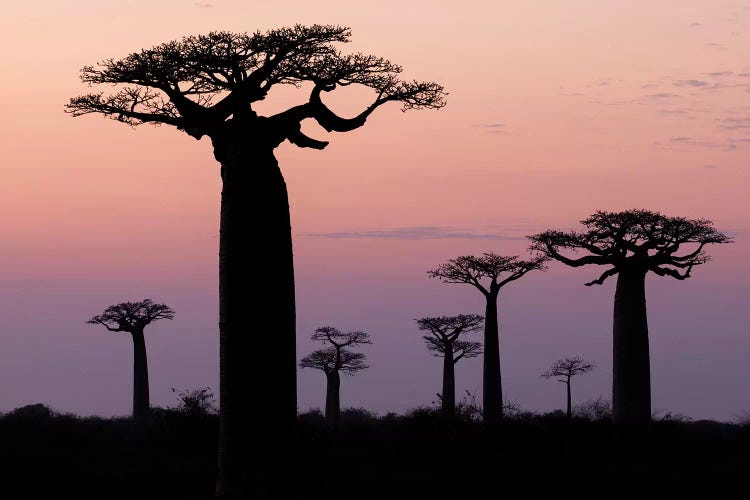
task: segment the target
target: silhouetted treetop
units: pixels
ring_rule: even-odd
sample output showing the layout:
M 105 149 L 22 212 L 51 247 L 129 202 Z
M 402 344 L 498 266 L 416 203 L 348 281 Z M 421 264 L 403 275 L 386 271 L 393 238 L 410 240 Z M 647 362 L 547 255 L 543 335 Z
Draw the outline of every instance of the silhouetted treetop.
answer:
M 86 322 L 89 324 L 100 324 L 106 327 L 108 331 L 119 332 L 132 332 L 142 330 L 146 326 L 154 321 L 162 319 L 173 319 L 175 312 L 167 305 L 154 303 L 151 299 L 145 299 L 137 302 L 125 302 L 107 307 L 101 315 L 96 315 Z
M 106 59 L 95 66 L 85 66 L 81 71 L 81 79 L 88 84 L 113 84 L 121 86 L 112 94 L 92 93 L 73 98 L 67 106 L 69 112 L 75 116 L 91 113 L 99 113 L 133 126 L 145 123 L 173 125 L 196 138 L 211 134 L 224 124 L 240 118 L 258 118 L 251 108 L 252 103 L 264 99 L 272 86 L 313 84 L 308 102 L 267 118 L 266 129 L 275 129 L 268 139 L 278 145 L 286 139 L 301 147 L 324 148 L 328 143 L 309 138 L 300 132 L 300 121 L 311 117 L 328 131 L 348 131 L 362 126 L 369 115 L 379 106 L 390 101 L 401 102 L 402 110 L 443 107 L 445 103 L 443 87 L 436 83 L 398 79 L 403 68 L 383 58 L 360 53 L 342 55 L 333 44 L 350 42 L 351 30 L 345 27 L 326 25 L 296 26 L 249 34 L 219 31 L 197 36 L 190 36 L 136 52 L 120 60 Z M 375 92 L 374 101 L 354 118 L 340 118 L 321 101 L 321 93 L 352 84 L 368 87 Z
M 312 336 L 311 335 L 312 340 L 327 342 L 337 347 L 344 347 L 363 344 L 372 344 L 368 333 L 361 331 L 343 332 L 334 327 L 329 326 L 325 326 L 316 329 Z
M 616 275 L 624 265 L 635 265 L 644 271 L 652 271 L 660 276 L 669 276 L 680 280 L 689 278 L 693 267 L 707 262 L 710 257 L 703 252 L 705 245 L 729 243 L 732 239 L 714 228 L 711 221 L 704 219 L 689 219 L 682 217 L 669 217 L 653 211 L 632 209 L 621 212 L 598 211 L 580 223 L 587 227 L 585 231 L 564 231 L 551 230 L 529 237 L 532 242 L 531 248 L 570 266 L 576 267 L 589 264 L 613 266 L 596 279 L 585 285 L 602 284 L 608 277 Z M 563 255 L 562 250 L 576 251 L 583 250 L 590 254 L 577 258 Z M 685 254 L 676 255 L 682 245 L 694 245 Z
M 463 283 L 473 285 L 486 295 L 496 292 L 505 285 L 520 278 L 527 273 L 533 270 L 544 270 L 548 256 L 537 256 L 524 260 L 517 256 L 502 256 L 491 252 L 476 256 L 468 255 L 454 258 L 427 273 L 430 278 L 437 278 L 446 283 Z M 488 285 L 481 281 L 486 279 L 490 279 Z
M 300 362 L 301 368 L 312 368 L 321 370 L 328 374 L 338 371 L 348 374 L 353 374 L 358 371 L 368 368 L 365 363 L 366 355 L 362 353 L 356 353 L 344 348 L 329 347 L 324 349 L 317 350 L 304 357 Z
M 477 357 L 481 352 L 482 343 L 457 340 L 463 334 L 482 329 L 484 316 L 473 314 L 461 314 L 456 316 L 425 317 L 416 320 L 419 329 L 430 333 L 423 336 L 429 350 L 435 351 L 435 356 L 440 357 L 446 354 L 446 349 L 453 351 L 455 363 L 463 358 Z
M 541 375 L 543 378 L 562 377 L 572 377 L 576 375 L 586 373 L 594 369 L 596 365 L 592 363 L 585 362 L 581 357 L 577 356 L 560 359 L 553 363 L 550 368 Z

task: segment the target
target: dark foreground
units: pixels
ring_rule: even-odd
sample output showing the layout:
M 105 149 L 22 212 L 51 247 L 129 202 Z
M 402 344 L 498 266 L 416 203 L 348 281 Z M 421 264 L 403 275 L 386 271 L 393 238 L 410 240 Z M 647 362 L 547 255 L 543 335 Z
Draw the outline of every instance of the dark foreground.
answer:
M 750 427 L 705 421 L 692 423 L 669 421 L 655 422 L 649 430 L 638 432 L 616 430 L 607 421 L 593 422 L 581 419 L 569 423 L 556 416 L 528 416 L 507 421 L 493 434 L 472 421 L 445 425 L 430 411 L 418 411 L 406 416 L 391 416 L 375 419 L 363 412 L 349 412 L 339 434 L 328 432 L 317 414 L 302 415 L 294 442 L 296 450 L 272 481 L 278 488 L 270 498 L 385 499 L 538 497 L 545 494 L 555 498 L 677 498 L 681 496 L 715 498 L 744 498 L 750 476 Z M 147 420 L 84 418 L 51 414 L 41 410 L 0 416 L 0 499 L 211 499 L 213 494 L 218 420 L 215 416 L 188 416 L 161 410 Z

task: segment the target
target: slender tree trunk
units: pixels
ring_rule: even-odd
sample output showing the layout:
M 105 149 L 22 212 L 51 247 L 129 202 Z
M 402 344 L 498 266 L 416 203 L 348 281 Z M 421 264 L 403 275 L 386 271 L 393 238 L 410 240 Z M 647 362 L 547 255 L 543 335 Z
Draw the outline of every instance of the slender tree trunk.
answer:
M 651 417 L 649 346 L 645 291 L 645 278 L 646 272 L 639 269 L 622 269 L 618 275 L 614 306 L 613 337 L 613 385 L 612 398 L 614 422 L 620 424 L 639 424 L 648 422 Z
M 567 397 L 567 410 L 566 414 L 568 419 L 570 420 L 572 419 L 572 415 L 571 392 L 571 377 L 569 376 L 568 375 L 566 383 Z
M 134 346 L 134 358 L 133 407 L 133 417 L 141 417 L 147 415 L 150 411 L 147 357 L 143 330 L 139 330 L 131 333 Z
M 447 345 L 445 350 L 443 372 L 442 397 L 442 413 L 443 417 L 450 419 L 455 416 L 455 407 L 456 403 L 455 392 L 455 378 L 453 349 L 452 345 Z
M 220 392 L 219 456 L 216 497 L 221 499 L 269 496 L 274 477 L 289 473 L 289 454 L 285 448 L 296 420 L 296 353 L 293 260 L 289 209 L 286 186 L 271 147 L 252 148 L 249 131 L 237 138 L 224 137 L 214 138 L 214 153 L 221 166 L 223 184 L 221 203 L 219 265 Z
M 488 424 L 494 424 L 503 418 L 501 372 L 500 367 L 498 317 L 497 294 L 490 293 L 487 297 L 485 317 L 484 338 L 483 377 L 483 401 L 484 421 Z
M 334 371 L 326 374 L 327 382 L 325 416 L 326 421 L 329 426 L 334 429 L 338 428 L 340 420 L 340 375 L 338 371 Z

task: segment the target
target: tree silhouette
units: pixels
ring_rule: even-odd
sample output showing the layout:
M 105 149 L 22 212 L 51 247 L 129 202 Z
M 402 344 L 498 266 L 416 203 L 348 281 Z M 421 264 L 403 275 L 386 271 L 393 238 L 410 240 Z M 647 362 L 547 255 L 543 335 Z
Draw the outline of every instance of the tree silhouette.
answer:
M 456 283 L 472 285 L 484 295 L 486 301 L 484 331 L 483 394 L 484 420 L 489 424 L 493 424 L 503 417 L 502 388 L 499 352 L 499 337 L 497 301 L 500 289 L 511 282 L 519 279 L 531 270 L 544 270 L 547 257 L 534 257 L 525 261 L 516 256 L 501 256 L 494 253 L 485 253 L 481 256 L 462 256 L 451 260 L 428 272 L 429 277 L 439 279 L 445 283 Z
M 311 339 L 330 344 L 330 347 L 314 351 L 302 359 L 299 363 L 299 367 L 319 369 L 325 373 L 327 382 L 325 417 L 328 424 L 333 428 L 337 428 L 340 420 L 340 373 L 351 375 L 369 367 L 365 364 L 366 354 L 352 352 L 348 347 L 365 344 L 371 344 L 368 333 L 360 331 L 342 332 L 334 327 L 327 326 L 316 329 Z
M 133 417 L 141 417 L 148 414 L 150 409 L 148 371 L 144 332 L 145 327 L 155 321 L 162 319 L 174 319 L 174 311 L 167 305 L 154 303 L 151 299 L 146 299 L 136 302 L 125 302 L 107 307 L 102 314 L 93 317 L 86 323 L 103 325 L 110 332 L 130 332 L 134 346 Z
M 401 67 L 385 59 L 360 53 L 344 55 L 334 45 L 350 41 L 350 28 L 324 25 L 296 26 L 260 33 L 212 32 L 206 35 L 187 37 L 133 53 L 121 60 L 109 59 L 82 69 L 81 79 L 88 84 L 118 85 L 112 94 L 91 93 L 71 99 L 66 109 L 74 116 L 98 113 L 132 126 L 146 123 L 172 126 L 197 139 L 210 137 L 215 159 L 220 163 L 222 180 L 219 259 L 220 401 L 219 463 L 217 497 L 243 495 L 252 487 L 263 490 L 267 476 L 260 469 L 273 458 L 250 464 L 250 459 L 281 453 L 279 444 L 296 421 L 296 377 L 294 280 L 289 208 L 286 186 L 273 151 L 285 140 L 299 147 L 321 149 L 329 143 L 308 137 L 301 130 L 301 122 L 311 118 L 329 132 L 348 132 L 364 125 L 367 119 L 381 104 L 400 102 L 403 110 L 444 107 L 446 94 L 438 83 L 400 80 Z M 374 91 L 372 103 L 352 119 L 340 117 L 323 102 L 321 95 L 349 85 L 361 85 Z M 257 114 L 251 106 L 266 98 L 272 87 L 281 85 L 310 86 L 308 101 L 267 117 Z M 249 283 L 261 284 L 262 293 L 258 293 Z M 257 355 L 273 351 L 275 356 Z
M 454 316 L 424 317 L 416 320 L 419 330 L 429 332 L 423 336 L 428 349 L 435 352 L 435 356 L 443 358 L 443 379 L 441 399 L 441 405 L 442 415 L 447 418 L 454 418 L 456 406 L 455 387 L 455 364 L 462 359 L 475 357 L 481 355 L 481 343 L 459 340 L 460 335 L 481 329 L 484 320 L 483 316 L 473 314 L 463 315 Z
M 584 362 L 581 357 L 572 357 L 560 359 L 553 363 L 550 368 L 541 375 L 543 378 L 563 377 L 557 380 L 566 384 L 567 394 L 567 409 L 566 414 L 568 419 L 572 419 L 571 386 L 571 378 L 577 375 L 586 373 L 594 369 L 595 364 Z
M 706 263 L 710 259 L 704 252 L 705 245 L 728 243 L 731 239 L 713 228 L 710 220 L 666 216 L 648 210 L 629 210 L 621 212 L 598 211 L 581 222 L 586 228 L 584 232 L 550 230 L 530 237 L 532 243 L 531 248 L 574 268 L 590 264 L 608 266 L 601 276 L 585 285 L 600 285 L 609 277 L 618 275 L 614 303 L 613 338 L 613 385 L 612 392 L 613 420 L 617 423 L 647 423 L 651 416 L 649 346 L 645 290 L 645 277 L 649 272 L 682 280 L 690 277 L 693 267 Z M 560 253 L 567 250 L 573 252 L 580 250 L 587 252 L 584 256 L 573 258 Z M 691 247 L 683 255 L 676 254 L 685 244 Z

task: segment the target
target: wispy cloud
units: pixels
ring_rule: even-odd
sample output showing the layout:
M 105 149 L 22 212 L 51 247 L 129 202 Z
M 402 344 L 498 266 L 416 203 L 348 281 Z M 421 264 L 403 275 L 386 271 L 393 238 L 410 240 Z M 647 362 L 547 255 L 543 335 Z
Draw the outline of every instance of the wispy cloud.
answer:
M 721 119 L 718 127 L 723 130 L 743 130 L 750 129 L 750 116 L 746 117 L 733 117 Z
M 742 143 L 743 139 L 729 139 L 725 141 L 719 141 L 686 137 L 670 137 L 666 143 L 660 142 L 656 142 L 652 143 L 652 148 L 660 150 L 680 150 L 680 148 L 699 148 L 720 150 L 727 151 L 733 151 L 738 149 L 738 144 Z
M 693 22 L 689 25 L 692 27 L 699 27 L 704 26 L 704 24 L 700 22 Z
M 719 72 L 715 72 L 703 73 L 706 75 L 715 78 L 730 76 L 734 75 L 734 72 L 730 71 L 717 71 Z
M 485 129 L 485 132 L 491 134 L 507 134 L 511 133 L 506 129 L 506 124 L 497 122 L 493 123 L 486 123 L 472 124 L 473 127 Z
M 193 6 L 197 8 L 213 8 L 214 6 L 215 5 L 207 2 L 196 2 L 192 4 L 194 5 Z
M 482 123 L 478 124 L 473 124 L 474 127 L 483 128 L 496 129 L 501 128 L 505 128 L 507 124 L 501 123 Z
M 498 233 L 479 233 L 469 229 L 463 228 L 436 226 L 414 226 L 380 230 L 348 231 L 321 233 L 310 233 L 305 236 L 339 239 L 390 239 L 413 240 L 448 239 L 487 239 L 520 240 L 525 238 L 522 236 L 510 236 Z
M 665 99 L 678 98 L 682 97 L 681 95 L 670 93 L 657 93 L 653 94 L 648 94 L 643 96 L 644 98 L 653 99 Z
M 711 85 L 711 83 L 705 81 L 693 79 L 686 80 L 678 80 L 674 82 L 674 85 L 680 87 L 687 87 L 702 88 L 707 87 Z

